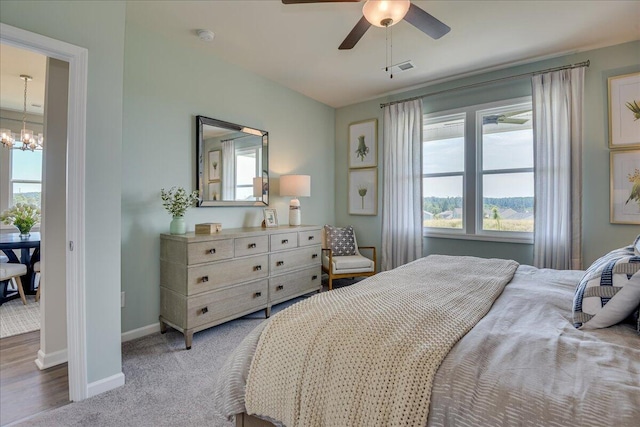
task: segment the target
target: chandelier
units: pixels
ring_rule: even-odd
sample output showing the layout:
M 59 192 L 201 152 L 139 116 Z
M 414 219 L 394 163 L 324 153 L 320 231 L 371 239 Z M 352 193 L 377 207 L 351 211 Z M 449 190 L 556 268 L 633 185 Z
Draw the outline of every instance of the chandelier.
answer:
M 22 146 L 14 148 L 19 148 L 24 151 L 27 150 L 34 151 L 37 149 L 41 150 L 43 148 L 44 138 L 42 133 L 35 135 L 33 131 L 27 128 L 26 113 L 27 115 L 27 89 L 28 81 L 32 81 L 32 77 L 27 75 L 20 75 L 20 77 L 24 82 L 24 95 L 22 127 L 19 140 L 17 142 L 11 130 L 7 129 L 0 129 L 0 141 L 6 148 L 13 148 L 16 142 L 22 143 Z

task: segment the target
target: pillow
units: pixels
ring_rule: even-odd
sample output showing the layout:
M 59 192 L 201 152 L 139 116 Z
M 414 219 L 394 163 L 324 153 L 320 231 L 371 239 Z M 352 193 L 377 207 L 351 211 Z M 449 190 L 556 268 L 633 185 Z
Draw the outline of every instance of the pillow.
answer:
M 635 255 L 633 245 L 610 252 L 597 260 L 588 268 L 577 287 L 574 297 L 573 306 L 573 316 L 574 326 L 581 329 L 592 329 L 609 327 L 622 321 L 632 314 L 640 304 L 640 256 Z
M 331 249 L 334 256 L 356 255 L 356 251 L 354 234 L 352 226 L 342 228 L 325 225 L 326 240 L 327 248 Z
M 640 235 L 638 235 L 633 245 L 635 255 L 638 256 L 640 256 Z

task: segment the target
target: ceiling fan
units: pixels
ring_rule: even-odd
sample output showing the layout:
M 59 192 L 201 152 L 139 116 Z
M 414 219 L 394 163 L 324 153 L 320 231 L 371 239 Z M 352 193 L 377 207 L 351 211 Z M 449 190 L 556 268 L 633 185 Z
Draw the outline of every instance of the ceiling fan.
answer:
M 438 39 L 450 31 L 450 27 L 440 21 L 422 9 L 414 5 L 408 0 L 367 0 L 363 7 L 363 16 L 347 36 L 339 47 L 340 50 L 352 49 L 369 28 L 372 25 L 380 27 L 389 27 L 399 22 L 403 19 L 434 39 Z M 358 2 L 361 0 L 282 0 L 283 4 L 321 3 L 328 2 Z
M 483 125 L 492 124 L 517 124 L 521 125 L 524 124 L 530 120 L 530 118 L 517 118 L 511 116 L 517 116 L 526 113 L 530 113 L 532 110 L 526 110 L 522 111 L 518 111 L 505 114 L 500 114 L 483 116 Z

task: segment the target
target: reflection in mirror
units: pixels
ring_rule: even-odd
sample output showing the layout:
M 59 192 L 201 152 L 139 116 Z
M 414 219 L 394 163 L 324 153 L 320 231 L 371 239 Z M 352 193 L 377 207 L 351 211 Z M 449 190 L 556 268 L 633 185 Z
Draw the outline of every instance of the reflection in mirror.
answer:
M 268 205 L 269 186 L 268 165 L 268 132 L 201 116 L 196 116 L 197 177 L 201 200 L 200 206 L 261 206 Z

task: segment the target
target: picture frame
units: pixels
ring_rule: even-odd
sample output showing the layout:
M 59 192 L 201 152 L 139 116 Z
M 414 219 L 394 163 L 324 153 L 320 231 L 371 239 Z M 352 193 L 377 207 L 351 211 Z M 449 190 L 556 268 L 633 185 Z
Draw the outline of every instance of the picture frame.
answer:
M 208 156 L 208 166 L 207 164 L 208 169 L 209 181 L 221 180 L 221 170 L 222 166 L 221 159 L 221 150 L 212 150 L 214 151 L 209 151 Z
M 265 227 L 269 228 L 274 227 L 278 227 L 278 224 L 277 213 L 276 209 L 270 208 L 265 208 L 264 210 L 263 208 L 264 218 L 264 223 Z
M 640 149 L 636 150 L 620 150 L 610 151 L 610 222 L 616 224 L 640 224 Z
M 617 149 L 640 148 L 640 72 L 612 77 L 608 77 L 608 102 L 609 124 L 609 147 L 612 149 Z
M 349 152 L 349 168 L 368 168 L 377 166 L 377 149 L 378 145 L 377 140 L 377 119 L 370 119 L 352 123 L 349 126 L 348 146 Z
M 208 193 L 209 197 L 208 200 L 214 201 L 218 201 L 222 200 L 221 189 L 221 182 L 218 180 L 213 182 L 209 182 L 208 187 Z
M 369 168 L 365 169 L 357 169 L 349 170 L 349 176 L 348 206 L 350 215 L 368 215 L 373 216 L 377 215 L 377 168 Z

